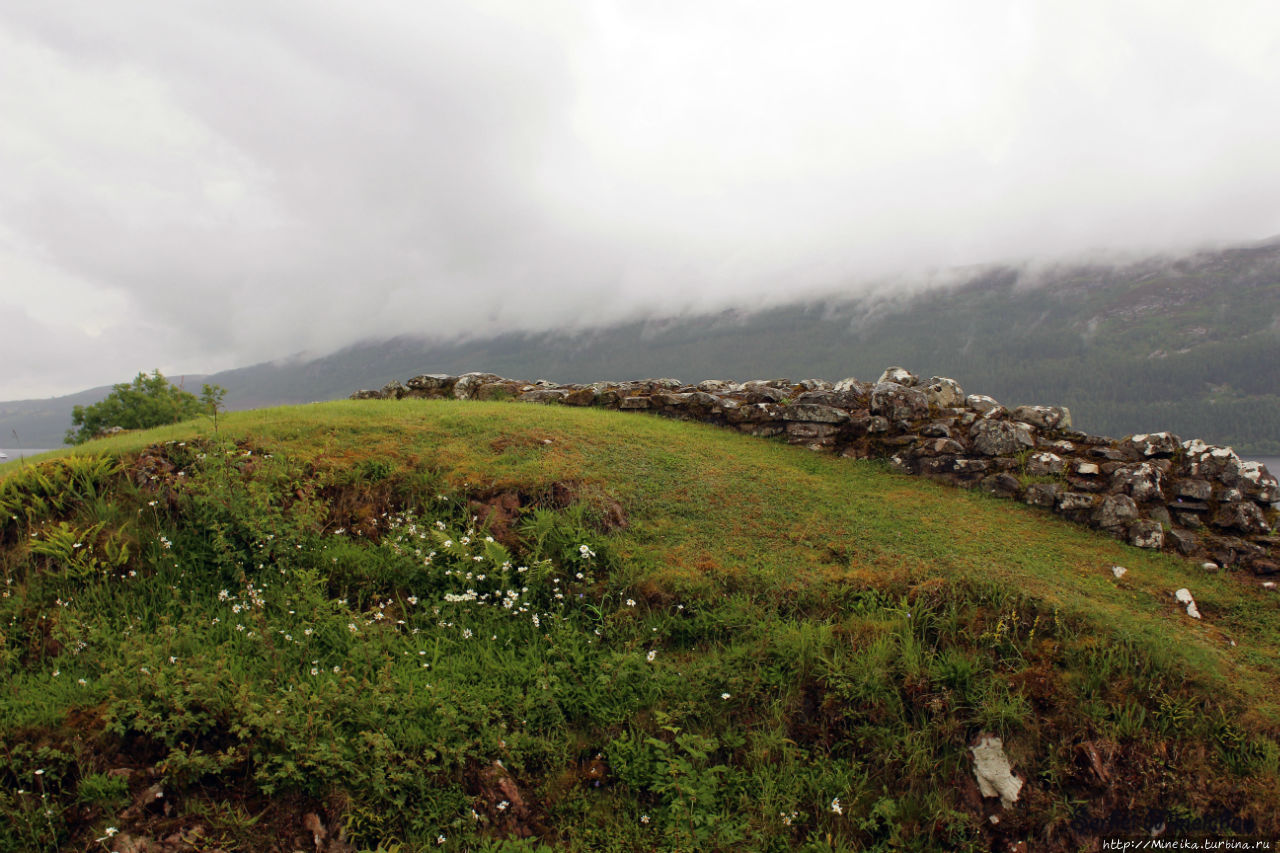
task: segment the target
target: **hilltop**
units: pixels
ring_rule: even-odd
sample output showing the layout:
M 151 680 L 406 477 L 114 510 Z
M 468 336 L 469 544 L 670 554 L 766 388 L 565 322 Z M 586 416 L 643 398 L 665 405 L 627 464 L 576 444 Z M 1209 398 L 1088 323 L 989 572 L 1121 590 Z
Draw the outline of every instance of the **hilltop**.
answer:
M 1077 850 L 1104 836 L 1150 831 L 1280 835 L 1280 594 L 1170 555 L 1133 548 L 1033 508 L 895 473 L 882 462 L 841 458 L 697 424 L 595 409 L 470 401 L 401 399 L 338 402 L 243 413 L 96 441 L 35 465 L 1 467 L 0 744 L 0 850 L 735 850 L 1016 849 Z M 1198 620 L 1173 595 L 1193 592 Z

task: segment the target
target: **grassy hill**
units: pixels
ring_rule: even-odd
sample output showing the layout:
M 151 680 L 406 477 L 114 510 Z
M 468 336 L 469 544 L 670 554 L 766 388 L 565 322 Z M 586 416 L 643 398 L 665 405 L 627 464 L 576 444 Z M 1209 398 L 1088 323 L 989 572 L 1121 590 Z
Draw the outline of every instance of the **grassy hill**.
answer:
M 494 403 L 404 400 L 330 403 L 245 413 L 101 440 L 40 464 L 0 468 L 0 851 L 75 850 L 1003 850 L 1023 839 L 1039 850 L 1077 850 L 1099 837 L 1200 825 L 1223 833 L 1280 833 L 1280 594 L 1101 537 L 1029 508 L 893 474 L 877 463 L 840 459 L 694 424 L 598 410 Z M 1006 808 L 975 782 L 973 748 L 996 737 L 1022 786 Z M 1205 618 L 1191 620 L 1172 595 L 1186 586 Z

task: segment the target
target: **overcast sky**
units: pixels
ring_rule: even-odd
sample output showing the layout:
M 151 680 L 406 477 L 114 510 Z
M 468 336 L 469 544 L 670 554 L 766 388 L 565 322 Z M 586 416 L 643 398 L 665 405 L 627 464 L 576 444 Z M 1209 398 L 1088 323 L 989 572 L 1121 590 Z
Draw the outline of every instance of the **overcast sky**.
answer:
M 307 351 L 319 354 L 368 337 L 591 325 L 648 314 L 758 304 L 800 294 L 852 289 L 896 273 L 989 261 L 1070 256 L 1102 250 L 1153 251 L 1280 235 L 1280 3 L 1153 0 L 820 2 L 727 0 L 399 0 L 189 0 L 0 3 L 0 399 L 58 394 L 131 378 L 139 369 L 202 373 Z

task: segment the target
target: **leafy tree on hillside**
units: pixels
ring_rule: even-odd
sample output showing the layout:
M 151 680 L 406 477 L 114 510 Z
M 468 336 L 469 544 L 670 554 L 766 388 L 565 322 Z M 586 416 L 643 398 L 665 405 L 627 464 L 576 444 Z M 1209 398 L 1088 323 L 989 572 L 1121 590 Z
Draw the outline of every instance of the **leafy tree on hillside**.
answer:
M 106 398 L 98 403 L 87 406 L 74 406 L 72 419 L 73 429 L 68 430 L 64 440 L 68 444 L 79 444 L 92 438 L 104 430 L 116 426 L 127 429 L 141 429 L 176 422 L 206 413 L 209 407 L 191 393 L 174 386 L 156 369 L 149 375 L 141 371 L 131 383 L 118 383 Z

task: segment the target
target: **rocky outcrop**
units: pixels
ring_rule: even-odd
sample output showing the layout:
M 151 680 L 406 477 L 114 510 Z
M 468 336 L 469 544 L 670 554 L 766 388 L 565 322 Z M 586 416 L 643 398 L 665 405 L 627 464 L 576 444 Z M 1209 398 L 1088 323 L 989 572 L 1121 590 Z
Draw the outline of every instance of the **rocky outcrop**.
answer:
M 511 380 L 488 373 L 428 374 L 351 395 L 353 399 L 438 398 L 517 401 L 646 412 L 712 424 L 847 457 L 888 459 L 895 469 L 1037 506 L 1070 520 L 1100 529 L 1141 548 L 1166 550 L 1225 567 L 1245 568 L 1260 576 L 1280 572 L 1280 538 L 1275 534 L 1280 483 L 1262 464 L 1242 461 L 1231 449 L 1180 438 L 1168 432 L 1134 435 L 1118 440 L 1072 430 L 1070 412 L 1064 407 L 1039 405 L 1008 408 L 988 396 L 967 394 L 956 381 L 943 377 L 920 378 L 901 367 L 888 368 L 875 382 L 807 380 L 704 381 L 692 386 L 671 378 L 569 385 Z

